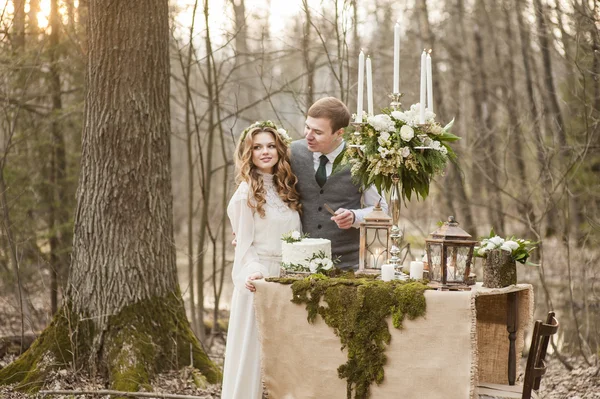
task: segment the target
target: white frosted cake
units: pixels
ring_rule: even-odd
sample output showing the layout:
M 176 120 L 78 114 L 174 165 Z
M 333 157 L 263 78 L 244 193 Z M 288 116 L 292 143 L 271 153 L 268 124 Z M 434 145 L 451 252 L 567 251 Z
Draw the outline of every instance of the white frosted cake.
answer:
M 331 259 L 331 241 L 327 239 L 317 238 L 304 238 L 299 241 L 290 243 L 282 241 L 282 264 L 285 265 L 301 266 L 308 269 L 309 267 L 310 259 L 321 251 L 323 252 L 327 258 Z

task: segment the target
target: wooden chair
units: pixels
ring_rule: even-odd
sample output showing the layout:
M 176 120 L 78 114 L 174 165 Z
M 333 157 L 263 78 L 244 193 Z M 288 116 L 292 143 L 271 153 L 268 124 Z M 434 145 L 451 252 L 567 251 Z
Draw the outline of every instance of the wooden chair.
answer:
M 537 390 L 539 390 L 541 379 L 546 371 L 545 359 L 549 342 L 551 336 L 557 333 L 559 325 L 554 312 L 549 312 L 545 324 L 540 320 L 536 321 L 535 324 L 525 372 L 523 385 L 506 385 L 486 383 L 482 383 L 476 388 L 480 399 L 503 398 L 527 399 L 538 398 Z

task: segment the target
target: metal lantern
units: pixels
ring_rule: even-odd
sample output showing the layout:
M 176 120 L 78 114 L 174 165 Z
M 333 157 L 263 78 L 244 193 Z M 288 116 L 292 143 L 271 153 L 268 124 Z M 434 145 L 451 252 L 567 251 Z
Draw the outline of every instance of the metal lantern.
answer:
M 386 261 L 389 254 L 390 231 L 392 224 L 392 218 L 382 211 L 379 202 L 375 207 L 372 212 L 366 215 L 363 222 L 360 223 L 360 247 L 359 272 L 366 273 L 380 273 L 381 267 Z
M 446 222 L 426 239 L 427 257 L 429 265 L 429 278 L 432 283 L 432 286 L 445 289 L 469 289 L 468 285 L 472 284 L 473 279 L 469 279 L 474 248 L 477 242 L 471 239 L 472 237 L 458 226 L 459 224 L 452 215 Z

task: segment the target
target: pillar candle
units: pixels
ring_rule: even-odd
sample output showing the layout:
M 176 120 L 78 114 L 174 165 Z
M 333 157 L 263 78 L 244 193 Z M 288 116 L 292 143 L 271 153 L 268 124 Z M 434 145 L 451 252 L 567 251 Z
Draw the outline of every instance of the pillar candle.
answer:
M 394 48 L 393 81 L 393 93 L 399 93 L 399 75 L 400 53 L 400 25 L 398 21 L 394 27 Z
M 364 78 L 365 61 L 364 57 L 364 53 L 361 51 L 359 55 L 358 76 L 358 80 L 357 84 L 358 88 L 357 101 L 357 105 L 356 122 L 362 122 L 363 102 Z
M 420 261 L 411 261 L 410 266 L 410 279 L 421 280 L 423 277 L 424 263 Z
M 426 93 L 426 54 L 425 49 L 421 56 L 421 70 L 420 93 L 420 116 L 419 123 L 424 125 L 425 121 Z
M 426 64 L 427 86 L 427 102 L 429 111 L 434 112 L 433 98 L 432 89 L 432 62 L 431 55 L 427 53 Z
M 373 107 L 372 74 L 372 68 L 370 56 L 368 56 L 366 62 L 367 87 L 367 97 L 368 113 L 373 116 Z
M 394 272 L 395 272 L 393 264 L 383 264 L 381 268 L 381 277 L 383 281 L 390 281 L 395 278 L 394 277 Z

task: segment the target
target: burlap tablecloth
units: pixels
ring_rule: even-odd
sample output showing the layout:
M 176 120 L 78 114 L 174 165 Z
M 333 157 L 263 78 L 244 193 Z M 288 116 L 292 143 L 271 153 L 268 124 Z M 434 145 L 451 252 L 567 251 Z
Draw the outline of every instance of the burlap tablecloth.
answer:
M 392 398 L 463 399 L 472 397 L 478 380 L 502 383 L 508 383 L 508 335 L 506 327 L 506 293 L 518 291 L 519 326 L 517 338 L 517 355 L 522 352 L 524 331 L 532 323 L 533 295 L 531 285 L 519 285 L 497 290 L 482 289 L 479 285 L 472 291 L 456 292 L 426 291 L 427 312 L 424 318 L 405 320 L 403 330 L 395 329 L 389 322 L 392 339 L 386 351 L 388 361 L 385 367 L 385 378 L 382 385 L 371 385 L 371 398 Z M 304 306 L 291 303 L 291 286 L 256 280 L 255 308 L 262 348 L 263 379 L 271 399 L 346 398 L 346 381 L 338 378 L 336 369 L 346 361 L 346 352 L 341 350 L 340 340 L 319 316 L 314 324 L 307 323 L 307 312 Z M 479 322 L 478 314 L 484 316 Z

